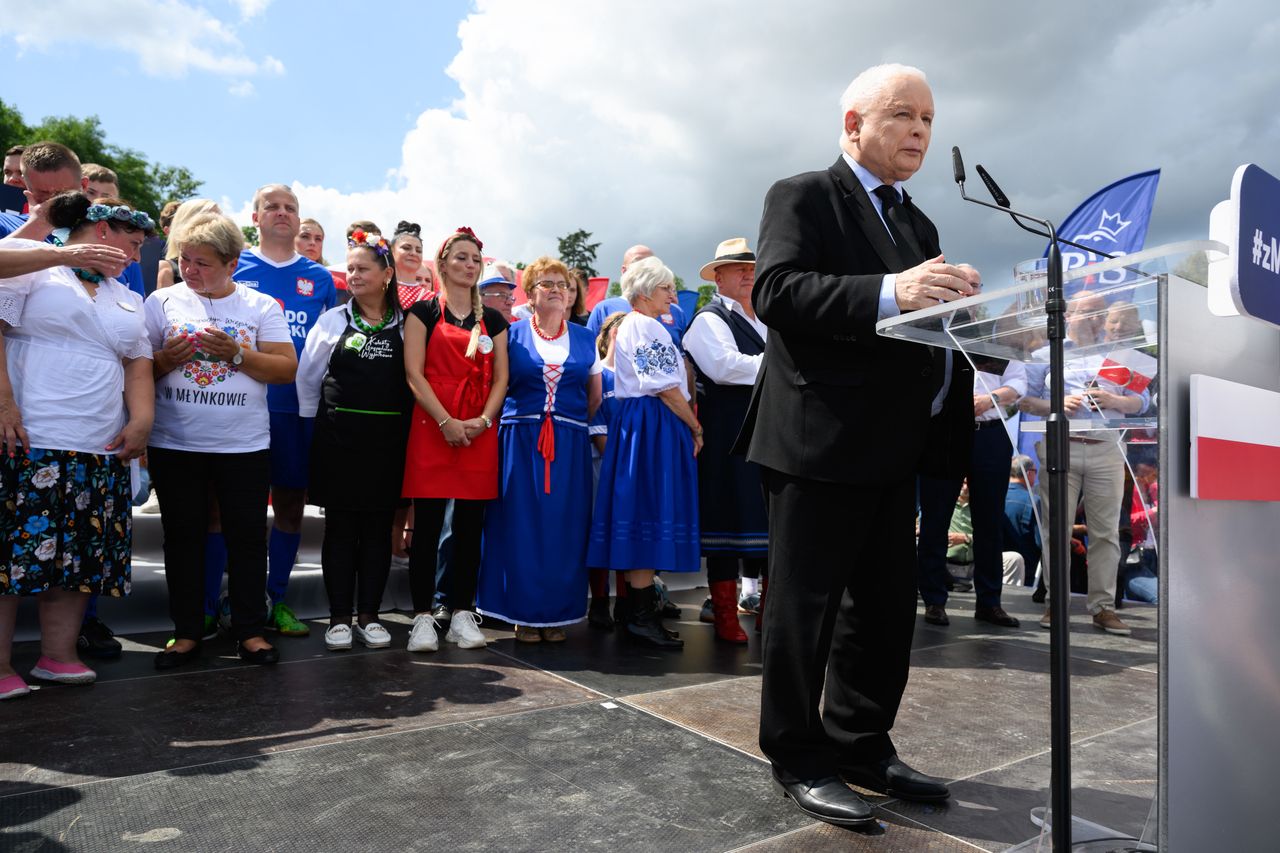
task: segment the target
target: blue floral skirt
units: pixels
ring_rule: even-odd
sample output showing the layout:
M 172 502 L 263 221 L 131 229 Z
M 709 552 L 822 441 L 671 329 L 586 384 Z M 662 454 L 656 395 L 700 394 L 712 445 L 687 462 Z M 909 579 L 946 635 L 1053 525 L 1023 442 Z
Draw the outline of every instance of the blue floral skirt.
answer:
M 0 456 L 0 595 L 33 595 L 55 588 L 119 597 L 131 592 L 131 480 L 129 466 L 116 456 L 35 448 L 18 457 Z
M 592 522 L 587 559 L 588 566 L 619 570 L 653 569 L 670 572 L 697 572 L 701 569 L 697 470 L 690 430 L 658 397 L 622 398 L 610 423 Z

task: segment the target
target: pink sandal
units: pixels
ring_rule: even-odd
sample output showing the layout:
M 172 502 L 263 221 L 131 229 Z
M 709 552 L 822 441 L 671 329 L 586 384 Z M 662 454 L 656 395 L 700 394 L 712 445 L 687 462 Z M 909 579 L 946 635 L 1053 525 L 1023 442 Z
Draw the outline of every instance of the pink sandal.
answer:
M 19 697 L 27 694 L 31 692 L 30 688 L 24 680 L 18 675 L 15 674 L 10 676 L 0 679 L 0 701 Z
M 76 663 L 71 664 L 58 662 L 46 656 L 42 656 L 31 671 L 31 677 L 47 681 L 65 684 L 87 684 L 96 681 L 96 672 L 82 664 Z

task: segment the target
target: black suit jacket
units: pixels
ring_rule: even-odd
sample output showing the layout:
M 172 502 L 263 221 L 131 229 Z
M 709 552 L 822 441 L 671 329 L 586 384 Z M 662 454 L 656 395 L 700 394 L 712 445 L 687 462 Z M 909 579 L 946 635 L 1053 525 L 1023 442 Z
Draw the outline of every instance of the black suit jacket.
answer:
M 922 463 L 934 475 L 964 472 L 972 446 L 972 371 L 962 357 L 955 358 L 946 409 L 931 425 L 930 409 L 941 361 L 929 347 L 875 335 L 882 276 L 907 268 L 864 189 L 842 156 L 826 171 L 804 173 L 775 183 L 766 197 L 760 231 L 753 306 L 770 330 L 763 363 L 739 443 L 751 461 L 791 475 L 825 481 L 865 485 L 897 481 L 913 475 Z M 927 258 L 940 253 L 937 229 L 907 198 L 905 202 Z

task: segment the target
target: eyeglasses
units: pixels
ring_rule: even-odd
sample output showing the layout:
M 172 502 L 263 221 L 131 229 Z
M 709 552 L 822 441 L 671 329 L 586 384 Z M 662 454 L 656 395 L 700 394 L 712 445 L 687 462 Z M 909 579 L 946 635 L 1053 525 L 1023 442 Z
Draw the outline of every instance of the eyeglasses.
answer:
M 537 281 L 535 287 L 546 290 L 559 290 L 568 291 L 570 286 L 567 282 L 548 280 Z
M 654 288 L 656 290 L 662 290 L 674 294 L 676 291 L 675 285 L 672 282 L 667 284 L 659 285 Z
M 494 298 L 504 302 L 514 303 L 515 299 L 514 295 L 510 292 L 504 292 L 496 290 L 488 290 L 481 293 L 482 298 Z

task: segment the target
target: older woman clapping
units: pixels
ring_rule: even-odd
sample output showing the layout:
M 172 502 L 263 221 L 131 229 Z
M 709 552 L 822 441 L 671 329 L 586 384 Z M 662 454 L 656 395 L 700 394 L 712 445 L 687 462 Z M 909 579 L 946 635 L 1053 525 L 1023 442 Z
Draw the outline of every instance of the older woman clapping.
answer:
M 264 640 L 269 428 L 265 386 L 294 381 L 297 359 L 282 309 L 274 299 L 231 280 L 244 244 L 240 228 L 223 215 L 207 214 L 190 220 L 177 236 L 182 282 L 151 294 L 146 303 L 146 324 L 154 354 L 156 417 L 147 457 L 161 508 L 166 576 L 175 641 L 154 660 L 158 669 L 170 669 L 197 658 L 204 629 L 203 595 L 204 549 L 210 490 L 218 501 L 228 551 L 232 633 L 239 642 L 239 657 L 253 664 L 276 663 L 279 653 Z
M 46 203 L 46 216 L 53 227 L 70 229 L 65 248 L 12 237 L 0 242 L 4 278 L 0 283 L 0 450 L 0 572 L 0 700 L 27 694 L 30 689 L 9 663 L 18 597 L 36 595 L 40 601 L 41 656 L 31 674 L 43 680 L 76 684 L 93 682 L 96 674 L 77 659 L 76 639 L 89 592 L 123 597 L 131 586 L 130 470 L 127 461 L 143 453 L 153 414 L 150 353 L 143 330 L 141 299 L 115 278 L 136 254 L 152 225 L 149 217 L 109 197 L 94 205 L 79 191 L 57 195 Z
M 501 451 L 500 496 L 488 507 L 476 610 L 515 624 L 517 641 L 563 641 L 563 627 L 585 617 L 586 551 L 591 512 L 592 475 L 588 420 L 600 403 L 602 362 L 587 328 L 567 322 L 572 274 L 562 262 L 542 256 L 525 269 L 523 282 L 533 312 L 529 319 L 516 322 L 508 330 L 509 381 L 498 435 Z
M 632 608 L 625 630 L 636 639 L 662 648 L 682 648 L 684 643 L 663 629 L 653 582 L 654 571 L 697 572 L 700 568 L 696 455 L 702 444 L 702 430 L 689 403 L 684 361 L 658 317 L 668 313 L 676 299 L 673 273 L 654 256 L 629 266 L 622 279 L 622 293 L 634 309 L 620 324 L 615 343 L 615 395 L 617 409 L 604 454 L 587 559 L 592 566 L 627 572 Z

